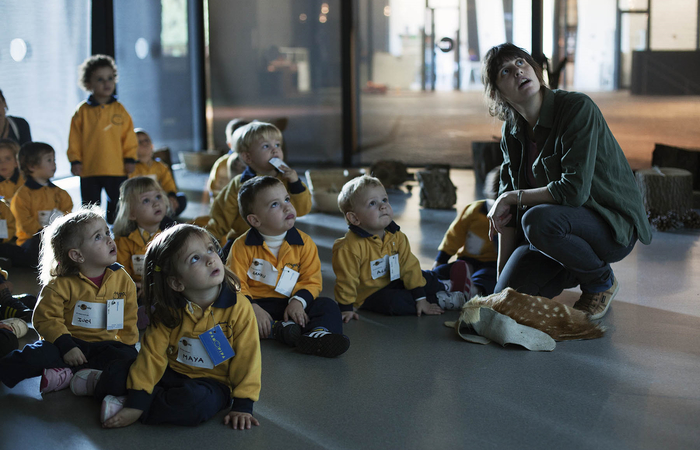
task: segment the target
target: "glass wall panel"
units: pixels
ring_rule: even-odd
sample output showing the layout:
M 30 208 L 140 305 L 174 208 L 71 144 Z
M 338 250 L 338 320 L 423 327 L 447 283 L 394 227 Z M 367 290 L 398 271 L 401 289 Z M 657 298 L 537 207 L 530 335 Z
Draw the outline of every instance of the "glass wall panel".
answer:
M 70 167 L 66 154 L 71 117 L 79 103 L 85 98 L 85 93 L 77 86 L 77 68 L 90 53 L 90 0 L 56 0 L 48 2 L 30 2 L 23 0 L 3 0 L 0 4 L 0 15 L 2 22 L 0 33 L 0 86 L 9 107 L 7 114 L 24 118 L 30 124 L 33 141 L 47 142 L 55 148 L 57 160 L 56 177 L 70 176 Z
M 686 0 L 651 0 L 651 16 L 650 25 L 651 29 L 650 40 L 650 49 L 654 51 L 663 50 L 695 50 L 697 45 L 698 13 L 698 2 Z
M 632 59 L 632 52 L 646 50 L 648 14 L 644 13 L 621 13 L 620 69 L 620 88 L 629 88 L 631 81 Z

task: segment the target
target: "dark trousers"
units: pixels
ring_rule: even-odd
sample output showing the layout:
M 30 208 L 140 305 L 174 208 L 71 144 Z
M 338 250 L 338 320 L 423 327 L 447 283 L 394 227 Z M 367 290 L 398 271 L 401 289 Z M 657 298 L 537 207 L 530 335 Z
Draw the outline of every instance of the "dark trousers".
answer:
M 471 279 L 473 285 L 479 288 L 483 296 L 492 294 L 496 283 L 497 273 L 497 264 L 495 261 L 489 262 L 485 262 L 472 258 L 465 257 L 457 259 L 464 261 L 470 265 L 473 270 Z M 450 278 L 450 269 L 454 263 L 449 263 L 438 266 L 434 270 L 439 279 L 446 280 Z
M 1 358 L 14 350 L 18 349 L 18 340 L 13 332 L 5 329 L 0 329 L 0 358 Z
M 101 194 L 103 188 L 106 192 L 108 200 L 107 207 L 107 223 L 112 224 L 116 216 L 119 194 L 119 186 L 128 178 L 125 176 L 95 176 L 91 177 L 81 177 L 81 185 L 80 185 L 82 201 L 82 205 L 93 204 L 101 205 Z
M 416 302 L 411 291 L 406 289 L 402 280 L 398 279 L 369 296 L 362 305 L 361 309 L 388 315 L 417 315 Z M 445 291 L 445 286 L 434 272 L 430 271 L 422 271 L 426 284 L 424 287 L 427 301 L 431 303 L 437 303 L 436 293 L 439 291 Z
M 342 334 L 342 316 L 339 308 L 336 302 L 330 298 L 322 297 L 318 297 L 313 302 L 308 302 L 305 311 L 310 320 L 302 330 L 304 334 L 316 328 L 321 327 L 326 328 L 330 333 Z M 256 299 L 256 303 L 263 309 L 270 314 L 273 320 L 283 320 L 284 312 L 288 304 L 287 299 L 277 298 Z
M 15 350 L 0 360 L 0 380 L 7 386 L 11 388 L 24 379 L 40 376 L 46 368 L 64 368 L 69 367 L 64 361 L 62 356 L 56 346 L 46 341 L 37 341 L 36 343 L 27 345 L 21 350 Z M 70 368 L 73 373 L 86 368 L 105 370 L 112 362 L 120 360 L 133 360 L 139 354 L 134 346 L 114 341 L 89 342 L 74 338 L 72 340 L 79 346 L 89 363 L 79 366 Z
M 26 242 L 22 246 L 6 243 L 0 244 L 0 256 L 9 259 L 12 263 L 12 267 L 35 267 L 38 265 L 39 243 L 40 240 L 38 236 L 35 236 Z
M 499 292 L 506 287 L 510 287 L 522 293 L 552 298 L 558 295 L 565 289 L 580 285 L 583 292 L 601 292 L 611 288 L 613 281 L 613 273 L 610 263 L 620 261 L 632 251 L 637 239 L 635 234 L 629 244 L 621 245 L 614 240 L 610 226 L 604 221 L 600 215 L 585 207 L 572 207 L 557 205 L 540 205 L 527 209 L 521 220 L 525 240 L 517 246 L 505 265 L 496 285 L 495 292 Z

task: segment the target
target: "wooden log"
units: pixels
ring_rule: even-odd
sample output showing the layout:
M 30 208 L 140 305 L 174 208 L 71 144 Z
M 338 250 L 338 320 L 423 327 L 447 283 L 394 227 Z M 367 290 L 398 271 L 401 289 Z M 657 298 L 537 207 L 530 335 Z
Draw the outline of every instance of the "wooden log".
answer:
M 636 179 L 643 198 L 645 209 L 653 214 L 664 214 L 672 210 L 682 215 L 692 208 L 693 196 L 693 178 L 691 172 L 683 169 L 654 167 L 650 169 L 636 171 Z

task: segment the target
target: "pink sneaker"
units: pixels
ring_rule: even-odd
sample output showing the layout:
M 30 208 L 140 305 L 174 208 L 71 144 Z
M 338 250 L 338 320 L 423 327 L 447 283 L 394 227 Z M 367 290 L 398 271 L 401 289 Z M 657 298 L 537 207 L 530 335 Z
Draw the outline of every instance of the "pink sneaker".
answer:
M 125 396 L 119 396 L 107 395 L 103 400 L 101 408 L 101 422 L 103 423 L 118 413 L 122 409 L 123 409 L 126 398 Z
M 43 394 L 50 392 L 57 391 L 67 388 L 73 376 L 72 371 L 68 368 L 53 368 L 49 369 L 45 369 L 42 375 L 40 386 L 40 392 Z
M 451 291 L 453 292 L 457 291 L 464 292 L 467 299 L 471 298 L 470 293 L 472 287 L 471 272 L 468 263 L 462 260 L 457 260 L 452 264 L 450 271 Z
M 95 387 L 100 378 L 102 371 L 94 369 L 84 369 L 75 373 L 70 382 L 70 388 L 74 395 L 79 396 L 89 396 L 94 395 Z

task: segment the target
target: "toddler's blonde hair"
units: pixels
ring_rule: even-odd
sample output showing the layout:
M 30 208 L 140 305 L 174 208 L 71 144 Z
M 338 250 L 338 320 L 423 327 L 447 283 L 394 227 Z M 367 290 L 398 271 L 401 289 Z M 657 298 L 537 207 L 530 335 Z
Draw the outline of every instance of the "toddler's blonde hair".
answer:
M 378 178 L 366 175 L 362 175 L 347 182 L 342 188 L 338 196 L 338 207 L 345 217 L 348 212 L 353 212 L 355 207 L 355 202 L 357 197 L 361 192 L 370 187 L 383 187 L 383 185 Z
M 131 214 L 131 209 L 135 201 L 138 201 L 141 194 L 151 191 L 160 191 L 164 198 L 164 204 L 167 209 L 169 214 L 170 203 L 167 199 L 167 195 L 158 182 L 149 177 L 139 176 L 127 180 L 120 186 L 119 193 L 118 209 L 114 224 L 114 230 L 115 236 L 127 236 L 139 227 L 136 221 L 129 218 Z

